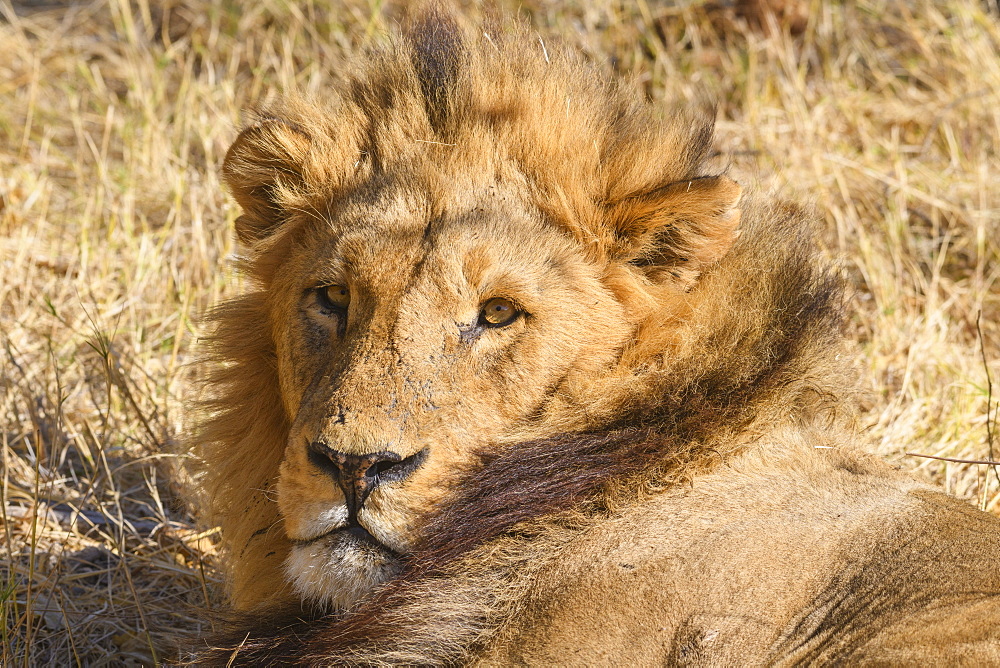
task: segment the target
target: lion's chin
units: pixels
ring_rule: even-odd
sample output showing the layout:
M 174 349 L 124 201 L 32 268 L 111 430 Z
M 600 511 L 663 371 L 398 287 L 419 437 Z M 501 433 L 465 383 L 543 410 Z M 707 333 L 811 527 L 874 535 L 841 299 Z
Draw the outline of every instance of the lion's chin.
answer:
M 295 545 L 285 563 L 286 574 L 298 596 L 304 601 L 325 610 L 348 609 L 378 585 L 399 573 L 401 566 L 398 556 L 375 540 L 365 531 L 354 531 L 347 529 L 335 531 L 307 543 Z

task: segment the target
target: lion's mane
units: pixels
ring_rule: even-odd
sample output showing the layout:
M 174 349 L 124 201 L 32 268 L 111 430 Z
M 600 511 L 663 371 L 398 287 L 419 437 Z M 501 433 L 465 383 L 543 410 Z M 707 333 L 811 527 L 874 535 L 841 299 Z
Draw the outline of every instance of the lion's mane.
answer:
M 595 401 L 595 414 L 604 416 L 599 427 L 584 433 L 564 433 L 479 453 L 478 464 L 465 472 L 426 529 L 420 547 L 408 556 L 404 570 L 349 612 L 317 616 L 295 604 L 267 606 L 234 616 L 198 660 L 259 664 L 434 664 L 463 662 L 515 615 L 537 570 L 580 531 L 651 493 L 713 469 L 781 425 L 844 420 L 850 383 L 840 358 L 844 296 L 837 274 L 817 253 L 809 217 L 796 207 L 746 192 L 740 202 L 742 234 L 727 255 L 703 274 L 688 295 L 689 316 L 670 329 L 672 354 L 653 363 L 666 335 L 653 325 L 640 328 L 646 360 L 634 365 L 630 391 Z M 368 65 L 344 84 L 345 107 L 368 120 L 372 155 L 389 150 L 395 126 L 386 109 L 420 109 L 445 143 L 454 124 L 487 123 L 515 110 L 532 123 L 556 128 L 543 133 L 554 145 L 526 141 L 524 163 L 538 170 L 539 203 L 575 237 L 600 249 L 613 244 L 614 238 L 593 240 L 594 230 L 573 226 L 593 200 L 587 181 L 575 176 L 564 146 L 602 145 L 597 173 L 609 172 L 637 190 L 653 181 L 662 153 L 674 150 L 688 175 L 700 171 L 711 147 L 711 123 L 685 117 L 657 123 L 632 90 L 609 82 L 594 69 L 568 54 L 516 28 L 475 40 L 448 19 L 431 11 L 411 27 L 406 38 L 371 55 Z M 205 492 L 236 559 L 255 533 L 277 531 L 278 513 L 269 499 L 289 428 L 276 382 L 274 344 L 264 326 L 267 296 L 262 289 L 280 238 L 245 263 L 251 290 L 214 312 L 216 327 L 210 356 L 222 361 L 208 380 L 214 391 L 199 438 L 206 446 Z M 657 303 L 653 288 L 623 283 L 618 286 L 620 299 Z M 491 89 L 489 103 L 468 95 Z M 302 124 L 330 122 L 309 117 L 303 106 Z

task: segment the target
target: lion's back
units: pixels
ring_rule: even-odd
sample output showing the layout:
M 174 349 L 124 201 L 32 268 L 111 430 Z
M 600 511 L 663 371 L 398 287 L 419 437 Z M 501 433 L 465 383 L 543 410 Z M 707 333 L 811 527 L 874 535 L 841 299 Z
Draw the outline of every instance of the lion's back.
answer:
M 698 480 L 693 487 L 651 497 L 617 518 L 598 525 L 575 542 L 539 579 L 531 602 L 486 662 L 602 664 L 626 656 L 638 664 L 700 665 L 777 664 L 853 661 L 1000 663 L 1000 575 L 995 566 L 1000 554 L 1000 522 L 870 457 L 849 449 L 798 450 L 785 456 L 751 454 L 734 460 L 728 468 Z

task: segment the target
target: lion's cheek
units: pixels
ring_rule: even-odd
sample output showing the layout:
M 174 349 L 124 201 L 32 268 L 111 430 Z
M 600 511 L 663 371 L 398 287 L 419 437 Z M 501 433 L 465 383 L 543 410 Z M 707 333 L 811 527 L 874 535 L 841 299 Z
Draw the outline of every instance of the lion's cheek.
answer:
M 329 478 L 306 471 L 299 470 L 294 463 L 286 461 L 281 464 L 278 482 L 276 487 L 279 510 L 283 518 L 286 533 L 292 540 L 307 540 L 323 534 L 332 528 L 343 524 L 346 518 L 346 509 L 335 497 L 336 492 Z
M 359 513 L 360 523 L 382 543 L 397 553 L 404 554 L 410 551 L 417 540 L 421 529 L 425 525 L 439 497 L 423 494 L 413 497 L 387 490 L 373 495 Z

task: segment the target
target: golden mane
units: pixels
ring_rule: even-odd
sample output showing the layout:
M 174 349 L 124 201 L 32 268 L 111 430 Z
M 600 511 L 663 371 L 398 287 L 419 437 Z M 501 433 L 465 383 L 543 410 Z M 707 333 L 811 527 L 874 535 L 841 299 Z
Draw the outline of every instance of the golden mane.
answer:
M 240 661 L 345 659 L 350 656 L 421 662 L 432 658 L 415 648 L 377 655 L 397 638 L 402 618 L 444 578 L 455 577 L 487 552 L 492 560 L 477 571 L 509 585 L 519 564 L 536 552 L 545 526 L 583 526 L 646 489 L 663 487 L 711 470 L 779 425 L 842 416 L 849 382 L 838 361 L 843 293 L 838 278 L 816 254 L 808 219 L 797 207 L 744 194 L 739 204 L 742 233 L 737 240 L 731 210 L 740 191 L 727 179 L 704 172 L 712 137 L 712 119 L 680 115 L 659 120 L 633 90 L 609 81 L 574 53 L 546 46 L 518 28 L 476 39 L 432 11 L 412 27 L 406 38 L 370 55 L 336 98 L 318 103 L 291 98 L 254 114 L 249 126 L 259 128 L 236 143 L 227 160 L 236 199 L 245 209 L 236 229 L 253 250 L 242 266 L 251 291 L 216 310 L 210 357 L 221 361 L 208 381 L 214 392 L 199 439 L 204 445 L 205 491 L 232 555 L 244 563 L 281 548 L 281 540 L 259 540 L 280 533 L 277 509 L 270 501 L 290 426 L 282 405 L 268 320 L 267 287 L 295 228 L 285 219 L 275 231 L 278 210 L 308 210 L 385 177 L 395 162 L 423 156 L 420 188 L 427 190 L 468 170 L 502 170 L 506 162 L 491 159 L 499 152 L 517 166 L 535 206 L 609 268 L 604 280 L 635 320 L 636 341 L 622 353 L 615 383 L 595 388 L 591 402 L 592 426 L 584 433 L 555 434 L 520 442 L 516 448 L 479 452 L 479 462 L 460 478 L 401 573 L 354 613 L 308 620 L 295 602 L 287 618 L 280 603 L 288 592 L 275 591 L 266 615 L 257 610 L 218 642 L 222 647 L 241 645 Z M 432 660 L 459 660 L 503 605 L 482 601 L 462 610 L 451 596 L 426 625 L 439 634 L 442 614 L 455 623 L 454 648 Z M 247 142 L 266 146 L 269 154 L 284 156 L 278 181 L 241 157 Z M 538 465 L 556 454 L 572 464 L 555 469 Z M 306 154 L 295 138 L 304 135 L 314 148 Z M 262 188 L 272 206 L 260 206 Z
M 251 114 L 247 126 L 261 129 L 240 138 L 225 162 L 234 196 L 244 210 L 236 226 L 242 240 L 253 245 L 241 266 L 251 291 L 218 308 L 208 319 L 216 327 L 208 341 L 207 356 L 215 366 L 205 381 L 212 391 L 198 435 L 204 458 L 204 491 L 210 517 L 222 525 L 228 550 L 246 560 L 281 547 L 252 537 L 279 532 L 277 511 L 269 501 L 290 425 L 282 407 L 274 361 L 275 344 L 267 327 L 267 285 L 297 229 L 276 213 L 281 210 L 310 210 L 385 177 L 395 163 L 412 162 L 416 152 L 425 158 L 422 188 L 433 195 L 435 183 L 448 181 L 463 173 L 502 170 L 510 159 L 520 170 L 509 178 L 525 178 L 535 206 L 577 239 L 597 262 L 611 257 L 628 262 L 626 270 L 610 266 L 605 281 L 643 330 L 623 359 L 623 369 L 648 365 L 676 342 L 662 320 L 691 297 L 661 275 L 663 262 L 652 262 L 642 252 L 677 258 L 670 275 L 686 286 L 721 254 L 715 244 L 727 246 L 738 219 L 703 214 L 731 208 L 740 190 L 725 179 L 706 175 L 703 165 L 712 142 L 712 118 L 683 114 L 658 120 L 635 91 L 608 79 L 574 52 L 543 44 L 518 26 L 476 39 L 433 10 L 414 23 L 405 39 L 368 55 L 365 66 L 344 82 L 341 94 L 319 101 L 290 97 Z M 241 157 L 248 144 L 261 145 L 283 159 L 265 170 Z M 657 219 L 664 201 L 672 204 L 673 226 Z M 306 153 L 302 137 L 307 137 L 313 148 Z M 271 206 L 260 206 L 262 189 Z

